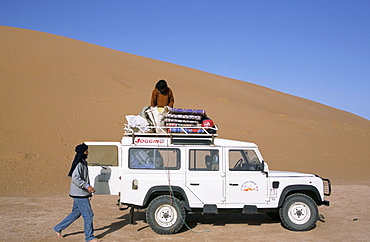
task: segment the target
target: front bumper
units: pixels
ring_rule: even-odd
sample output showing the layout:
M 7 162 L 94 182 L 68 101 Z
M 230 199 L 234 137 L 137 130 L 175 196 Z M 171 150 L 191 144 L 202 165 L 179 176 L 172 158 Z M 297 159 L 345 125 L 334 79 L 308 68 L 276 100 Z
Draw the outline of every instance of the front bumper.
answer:
M 324 200 L 322 203 L 322 205 L 329 206 L 330 206 L 330 201 L 328 201 Z

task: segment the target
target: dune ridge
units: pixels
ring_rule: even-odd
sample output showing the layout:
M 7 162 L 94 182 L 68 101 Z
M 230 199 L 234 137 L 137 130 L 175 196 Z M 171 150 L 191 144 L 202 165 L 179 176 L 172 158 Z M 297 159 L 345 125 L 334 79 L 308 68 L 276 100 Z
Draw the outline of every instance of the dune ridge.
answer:
M 265 160 L 273 170 L 285 170 L 315 173 L 328 178 L 339 184 L 368 183 L 370 179 L 370 121 L 350 113 L 315 102 L 242 81 L 228 78 L 173 64 L 126 53 L 68 38 L 40 32 L 4 26 L 0 26 L 0 147 L 1 155 L 0 196 L 13 196 L 67 193 L 69 184 L 66 177 L 74 152 L 75 145 L 88 140 L 110 140 L 119 141 L 123 134 L 123 126 L 126 122 L 125 115 L 138 114 L 144 106 L 149 104 L 150 94 L 157 80 L 163 78 L 167 80 L 175 95 L 175 107 L 204 109 L 219 127 L 219 137 L 254 142 L 258 144 Z

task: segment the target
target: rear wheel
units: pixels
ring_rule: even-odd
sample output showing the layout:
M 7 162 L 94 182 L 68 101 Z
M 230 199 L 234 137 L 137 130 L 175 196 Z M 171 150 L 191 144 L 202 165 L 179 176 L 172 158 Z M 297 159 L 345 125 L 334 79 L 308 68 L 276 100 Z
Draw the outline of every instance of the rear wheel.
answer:
M 318 209 L 316 204 L 314 200 L 310 197 L 304 194 L 297 193 L 299 194 L 293 194 L 287 197 L 280 211 L 280 216 L 282 224 L 289 230 L 298 231 L 305 231 L 313 229 L 316 225 L 318 217 Z
M 186 215 L 184 207 L 180 202 L 180 200 L 174 197 L 168 195 L 164 195 L 158 197 L 151 201 L 147 209 L 146 216 L 147 222 L 153 231 L 159 234 L 172 234 L 177 232 L 183 227 Z

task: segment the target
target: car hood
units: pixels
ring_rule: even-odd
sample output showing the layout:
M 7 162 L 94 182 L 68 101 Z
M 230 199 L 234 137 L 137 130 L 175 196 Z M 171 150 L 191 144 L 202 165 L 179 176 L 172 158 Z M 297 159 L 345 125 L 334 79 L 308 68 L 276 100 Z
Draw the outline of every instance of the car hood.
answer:
M 272 177 L 315 177 L 315 175 L 314 174 L 302 173 L 297 172 L 281 171 L 269 171 L 269 176 Z

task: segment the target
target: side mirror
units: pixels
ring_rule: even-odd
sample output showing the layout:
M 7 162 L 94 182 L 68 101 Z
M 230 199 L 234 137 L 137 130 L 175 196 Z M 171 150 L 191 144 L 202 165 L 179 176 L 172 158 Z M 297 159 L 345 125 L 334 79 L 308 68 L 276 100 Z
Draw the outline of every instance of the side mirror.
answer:
M 266 176 L 267 178 L 268 176 L 268 171 L 265 171 L 265 163 L 266 162 L 262 161 L 262 174 L 263 172 Z

